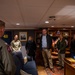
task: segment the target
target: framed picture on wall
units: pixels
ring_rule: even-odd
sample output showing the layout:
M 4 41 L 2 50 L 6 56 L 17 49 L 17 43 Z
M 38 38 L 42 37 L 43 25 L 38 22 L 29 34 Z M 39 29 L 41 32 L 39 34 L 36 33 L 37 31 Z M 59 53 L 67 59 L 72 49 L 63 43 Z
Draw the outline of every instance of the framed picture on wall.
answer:
M 19 37 L 20 41 L 27 41 L 27 32 L 19 32 Z

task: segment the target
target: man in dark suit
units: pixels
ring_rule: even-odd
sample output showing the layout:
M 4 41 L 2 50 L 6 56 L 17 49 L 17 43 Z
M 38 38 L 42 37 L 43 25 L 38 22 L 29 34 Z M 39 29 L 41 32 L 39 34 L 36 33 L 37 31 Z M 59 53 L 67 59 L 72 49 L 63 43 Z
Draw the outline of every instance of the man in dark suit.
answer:
M 47 30 L 45 29 L 42 30 L 42 35 L 40 41 L 40 45 L 42 52 L 42 54 L 44 62 L 45 67 L 48 67 L 48 63 L 49 65 L 49 66 L 53 73 L 54 71 L 53 64 L 51 56 L 51 52 L 52 44 L 52 40 L 51 36 L 47 34 Z M 48 62 L 47 64 L 47 60 L 48 58 Z

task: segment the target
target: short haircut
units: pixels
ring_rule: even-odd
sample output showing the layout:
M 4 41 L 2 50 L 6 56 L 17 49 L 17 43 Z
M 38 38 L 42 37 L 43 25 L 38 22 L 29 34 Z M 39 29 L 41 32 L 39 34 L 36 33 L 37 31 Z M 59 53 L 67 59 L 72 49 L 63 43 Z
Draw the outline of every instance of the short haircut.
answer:
M 0 27 L 5 27 L 5 21 L 4 23 L 1 19 L 0 21 Z
M 46 28 L 41 29 L 44 30 L 48 31 L 48 29 Z

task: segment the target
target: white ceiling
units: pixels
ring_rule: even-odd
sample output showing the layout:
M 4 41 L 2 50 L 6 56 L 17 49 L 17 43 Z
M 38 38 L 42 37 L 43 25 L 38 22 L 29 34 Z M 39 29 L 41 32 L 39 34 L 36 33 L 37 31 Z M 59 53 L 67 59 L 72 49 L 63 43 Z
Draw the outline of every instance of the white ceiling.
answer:
M 75 26 L 75 0 L 0 0 L 0 19 L 6 22 L 6 29 L 20 29 L 33 28 L 48 27 L 54 26 L 57 27 L 66 27 Z M 54 19 L 49 19 L 49 16 L 54 16 L 56 17 L 54 21 Z M 45 24 L 46 19 L 47 20 L 49 20 L 49 24 Z M 18 26 L 16 26 L 16 23 L 20 23 L 20 25 Z

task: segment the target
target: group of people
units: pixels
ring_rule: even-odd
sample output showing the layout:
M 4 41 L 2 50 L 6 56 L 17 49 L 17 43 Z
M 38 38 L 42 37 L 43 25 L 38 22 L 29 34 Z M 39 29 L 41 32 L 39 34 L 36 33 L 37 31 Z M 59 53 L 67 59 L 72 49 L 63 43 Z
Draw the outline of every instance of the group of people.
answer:
M 17 65 L 15 64 L 14 57 L 15 56 L 17 56 L 20 60 L 22 63 L 23 65 L 24 63 L 24 62 L 21 50 L 22 45 L 19 39 L 18 40 L 18 35 L 16 35 L 14 36 L 14 40 L 11 41 L 11 45 L 9 46 L 6 42 L 1 39 L 4 34 L 5 28 L 5 21 L 4 23 L 1 19 L 0 21 L 0 75 L 16 75 L 16 73 L 17 69 L 16 71 L 17 67 L 16 69 Z M 35 59 L 35 54 L 36 46 L 35 42 L 34 42 L 32 37 L 30 35 L 29 38 L 26 44 L 26 47 L 28 55 L 33 57 L 34 61 Z M 24 71 L 23 72 L 26 74 Z M 32 49 L 32 53 L 31 51 Z M 27 75 L 29 75 L 28 73 Z
M 52 40 L 51 36 L 47 33 L 47 29 L 43 29 L 42 31 L 42 35 L 40 41 L 41 41 L 40 45 L 42 53 L 42 54 L 44 61 L 44 65 L 46 69 L 48 66 L 49 63 L 49 66 L 52 71 L 52 72 L 56 72 L 54 70 L 53 63 L 51 55 L 52 49 Z M 62 69 L 64 66 L 64 61 L 63 61 L 65 57 L 65 53 L 66 45 L 65 39 L 63 38 L 62 34 L 60 34 L 59 39 L 56 45 L 56 50 L 54 51 L 58 51 L 58 56 L 60 68 L 58 69 Z M 48 60 L 48 61 L 47 62 L 47 60 Z
M 49 66 L 52 71 L 52 72 L 56 72 L 54 70 L 53 63 L 51 55 L 52 47 L 52 40 L 51 36 L 47 33 L 47 29 L 43 29 L 42 31 L 42 35 L 40 41 L 41 41 L 40 46 L 41 49 L 44 62 L 45 69 L 47 66 L 48 68 L 48 63 L 49 65 Z M 59 70 L 60 70 L 64 68 L 64 61 L 66 50 L 67 44 L 68 46 L 68 41 L 64 39 L 66 38 L 63 37 L 63 34 L 60 34 L 58 38 L 58 40 L 54 47 L 56 52 L 58 52 L 58 58 L 59 62 L 58 66 L 60 67 Z M 74 33 L 73 38 L 71 41 L 70 47 L 70 51 L 71 57 L 75 58 L 75 35 Z M 47 60 L 48 60 L 48 61 L 47 62 Z
M 15 75 L 15 72 L 16 68 L 15 64 L 13 60 L 12 54 L 13 54 L 19 57 L 22 61 L 23 63 L 23 59 L 21 49 L 22 45 L 19 39 L 18 40 L 18 35 L 16 35 L 15 34 L 14 39 L 15 40 L 11 41 L 11 45 L 10 48 L 11 46 L 11 51 L 9 52 L 5 43 L 1 38 L 4 34 L 5 28 L 5 22 L 4 22 L 0 20 L 0 75 Z M 45 69 L 46 68 L 49 66 L 52 71 L 52 72 L 56 72 L 54 70 L 53 63 L 51 55 L 52 47 L 52 37 L 47 33 L 47 29 L 43 29 L 42 31 L 42 35 L 40 39 L 40 48 L 44 62 Z M 64 39 L 62 34 L 60 34 L 59 39 L 56 44 L 56 48 L 55 46 L 56 49 L 55 49 L 58 53 L 58 57 L 59 61 L 60 69 L 64 68 L 64 62 L 66 47 L 66 43 L 65 39 Z M 25 46 L 26 48 L 27 54 L 33 58 L 34 61 L 35 59 L 35 53 L 37 46 L 36 48 L 36 44 L 35 41 L 34 41 L 32 36 L 29 36 L 28 41 L 27 41 Z M 74 34 L 73 40 L 71 42 L 71 46 L 70 48 L 72 49 L 70 49 L 73 56 L 75 53 L 75 36 Z M 20 52 L 20 56 L 19 54 Z

